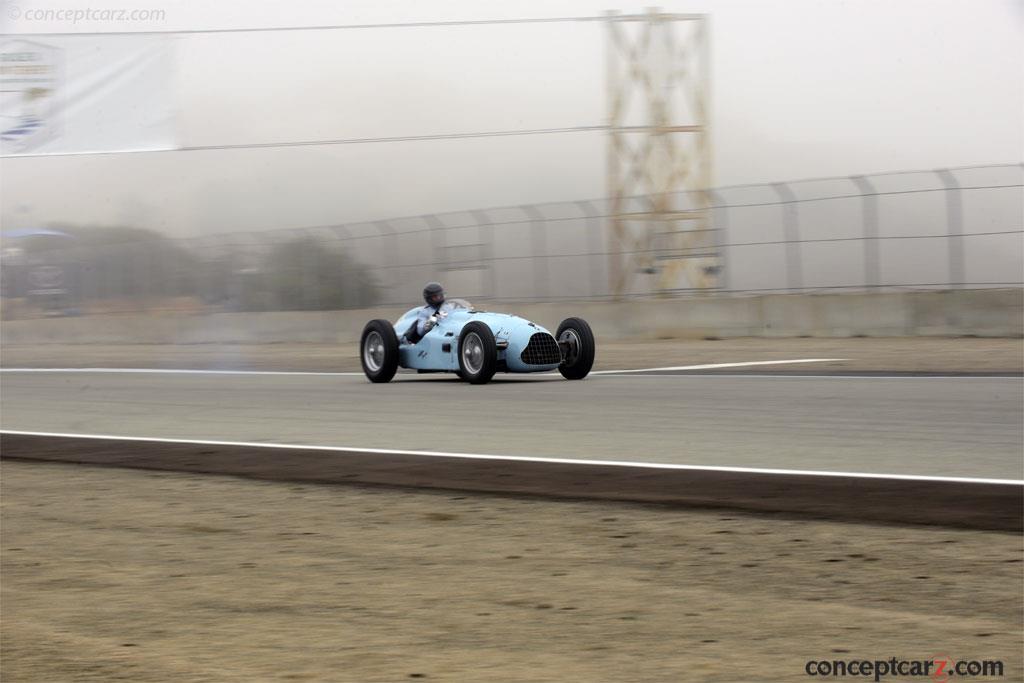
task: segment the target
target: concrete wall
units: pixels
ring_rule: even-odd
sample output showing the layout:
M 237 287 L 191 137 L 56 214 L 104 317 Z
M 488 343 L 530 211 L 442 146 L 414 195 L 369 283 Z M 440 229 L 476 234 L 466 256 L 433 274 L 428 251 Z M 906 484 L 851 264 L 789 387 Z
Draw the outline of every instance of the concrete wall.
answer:
M 495 305 L 493 309 L 512 312 L 553 329 L 565 316 L 581 316 L 589 321 L 600 339 L 636 339 L 764 336 L 768 337 L 945 336 L 1024 337 L 1024 289 L 967 290 L 852 294 L 797 294 L 744 297 L 700 297 L 684 299 L 646 300 L 623 303 L 593 302 Z M 251 343 L 309 342 L 314 343 L 344 343 L 357 340 L 364 324 L 371 318 L 397 319 L 405 309 L 378 309 L 319 312 L 232 313 L 184 315 L 131 315 L 7 321 L 0 328 L 0 342 L 7 344 L 82 343 L 97 344 L 139 343 L 150 344 Z

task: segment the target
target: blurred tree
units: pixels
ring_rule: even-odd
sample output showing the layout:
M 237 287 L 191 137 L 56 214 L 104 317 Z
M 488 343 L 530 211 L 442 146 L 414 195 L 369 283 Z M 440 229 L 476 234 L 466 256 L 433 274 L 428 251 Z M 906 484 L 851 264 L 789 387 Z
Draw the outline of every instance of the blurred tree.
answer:
M 199 257 L 175 242 L 152 230 L 121 226 L 79 226 L 56 224 L 49 227 L 69 235 L 70 239 L 58 240 L 30 237 L 24 246 L 29 259 L 40 262 L 53 261 L 75 265 L 77 284 L 81 296 L 96 299 L 188 296 L 196 294 L 196 278 L 200 266 Z
M 376 303 L 378 288 L 368 266 L 356 261 L 324 240 L 304 236 L 281 243 L 273 247 L 259 270 L 249 269 L 245 274 L 245 285 L 240 289 L 245 298 L 240 302 L 242 310 L 327 310 L 365 307 Z M 262 287 L 254 287 L 254 280 L 261 280 Z
M 368 266 L 357 262 L 327 241 L 305 235 L 273 245 L 264 255 L 229 240 L 175 241 L 148 229 L 119 226 L 80 226 L 57 224 L 48 227 L 65 234 L 61 237 L 28 237 L 18 241 L 25 265 L 60 265 L 66 276 L 73 300 L 126 300 L 130 306 L 145 309 L 162 299 L 193 296 L 195 301 L 236 311 L 321 310 L 364 307 L 376 302 L 379 291 Z

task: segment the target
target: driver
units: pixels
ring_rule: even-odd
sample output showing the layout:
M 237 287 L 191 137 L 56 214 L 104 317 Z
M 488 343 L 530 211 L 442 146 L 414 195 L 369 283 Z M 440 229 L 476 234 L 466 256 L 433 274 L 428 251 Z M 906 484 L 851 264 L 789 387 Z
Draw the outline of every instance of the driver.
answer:
M 437 282 L 430 282 L 423 288 L 423 297 L 426 305 L 417 312 L 417 319 L 415 325 L 404 335 L 409 342 L 414 344 L 436 326 L 440 320 L 447 316 L 447 312 L 441 309 L 445 302 L 445 292 L 443 286 Z

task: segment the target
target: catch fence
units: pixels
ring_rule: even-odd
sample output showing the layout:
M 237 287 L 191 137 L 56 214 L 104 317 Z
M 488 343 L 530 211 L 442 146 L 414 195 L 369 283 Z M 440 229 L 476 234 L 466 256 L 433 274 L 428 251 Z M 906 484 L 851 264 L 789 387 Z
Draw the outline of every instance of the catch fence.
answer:
M 86 228 L 55 235 L 27 234 L 3 241 L 5 318 L 60 312 L 140 311 L 167 306 L 203 310 L 313 310 L 416 303 L 424 281 L 441 280 L 452 295 L 484 301 L 537 301 L 612 298 L 608 277 L 613 261 L 623 262 L 635 252 L 610 252 L 608 234 L 612 203 L 604 199 L 502 207 L 374 221 L 250 232 L 240 231 L 189 239 L 106 239 L 97 243 Z M 633 274 L 629 296 L 1003 287 L 1024 286 L 1024 164 L 989 166 L 844 177 L 716 188 L 710 192 L 712 243 L 690 251 L 660 249 L 655 239 L 644 272 Z M 671 262 L 685 265 L 681 272 L 702 275 L 677 288 L 659 289 L 658 269 Z M 633 197 L 622 211 L 650 213 L 654 197 Z M 673 204 L 686 208 L 690 197 L 680 194 Z M 11 300 L 37 304 L 12 308 Z

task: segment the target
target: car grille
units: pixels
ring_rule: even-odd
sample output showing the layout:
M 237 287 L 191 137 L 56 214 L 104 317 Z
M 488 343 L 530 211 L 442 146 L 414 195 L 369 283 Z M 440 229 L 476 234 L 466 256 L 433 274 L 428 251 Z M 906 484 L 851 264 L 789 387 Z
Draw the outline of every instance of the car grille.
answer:
M 537 333 L 532 335 L 528 344 L 519 356 L 522 362 L 529 365 L 547 365 L 560 363 L 562 359 L 560 350 L 558 345 L 554 338 L 549 334 L 545 333 Z

